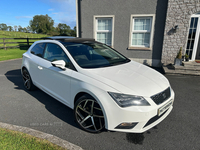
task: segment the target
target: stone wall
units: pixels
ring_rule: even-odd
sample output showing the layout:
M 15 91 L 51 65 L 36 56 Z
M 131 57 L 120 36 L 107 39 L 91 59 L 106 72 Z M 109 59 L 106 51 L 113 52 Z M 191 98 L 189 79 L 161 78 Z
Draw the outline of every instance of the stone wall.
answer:
M 164 36 L 163 47 L 162 56 L 162 60 L 161 60 L 164 65 L 171 63 L 173 64 L 174 62 L 174 60 L 181 46 L 182 48 L 183 46 L 183 53 L 185 52 L 187 41 L 189 26 L 190 20 L 192 15 L 198 12 L 200 12 L 200 0 L 169 0 L 168 3 L 168 7 L 166 20 Z M 173 32 L 176 31 L 173 29 L 177 24 L 179 28 L 177 32 Z

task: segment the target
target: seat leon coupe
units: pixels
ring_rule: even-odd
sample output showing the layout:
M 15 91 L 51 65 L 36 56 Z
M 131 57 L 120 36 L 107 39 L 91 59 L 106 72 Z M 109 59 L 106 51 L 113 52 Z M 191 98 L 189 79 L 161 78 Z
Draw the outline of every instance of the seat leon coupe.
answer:
M 32 90 L 37 87 L 62 103 L 74 110 L 74 116 L 77 123 L 83 130 L 94 133 L 97 133 L 105 129 L 113 131 L 117 131 L 133 133 L 141 133 L 146 131 L 158 124 L 169 115 L 173 107 L 174 97 L 174 92 L 171 87 L 168 80 L 161 74 L 147 66 L 130 60 L 112 48 L 104 44 L 98 42 L 93 39 L 65 37 L 51 37 L 34 43 L 23 56 L 21 69 L 24 85 L 27 90 Z

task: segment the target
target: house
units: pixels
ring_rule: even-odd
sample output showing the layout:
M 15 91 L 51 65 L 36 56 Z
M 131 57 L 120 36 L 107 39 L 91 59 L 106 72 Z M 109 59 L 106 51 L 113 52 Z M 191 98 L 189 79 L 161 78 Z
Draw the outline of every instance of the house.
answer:
M 196 59 L 200 59 L 200 46 L 199 41 L 200 25 L 199 21 L 200 13 L 200 4 L 199 0 L 124 0 L 76 0 L 77 18 L 77 37 L 93 38 L 114 48 L 124 55 L 131 59 L 147 65 L 156 66 L 161 66 L 161 64 L 165 64 L 174 63 L 174 60 L 181 46 L 183 49 L 183 54 L 187 53 L 189 55 L 190 61 L 195 61 Z

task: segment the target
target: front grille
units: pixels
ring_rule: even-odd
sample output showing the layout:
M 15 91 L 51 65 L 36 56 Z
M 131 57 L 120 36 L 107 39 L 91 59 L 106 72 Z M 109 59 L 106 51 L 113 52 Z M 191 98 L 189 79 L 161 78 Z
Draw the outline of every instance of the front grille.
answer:
M 168 88 L 162 92 L 159 93 L 155 95 L 151 96 L 151 99 L 158 105 L 162 103 L 166 100 L 171 96 L 170 87 Z

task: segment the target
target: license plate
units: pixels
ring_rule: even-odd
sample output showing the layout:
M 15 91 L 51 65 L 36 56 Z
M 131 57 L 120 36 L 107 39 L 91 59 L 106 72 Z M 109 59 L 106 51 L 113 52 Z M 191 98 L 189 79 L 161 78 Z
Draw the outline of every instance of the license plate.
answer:
M 173 100 L 170 100 L 169 102 L 160 108 L 158 110 L 158 116 L 159 116 L 163 113 L 173 104 Z

